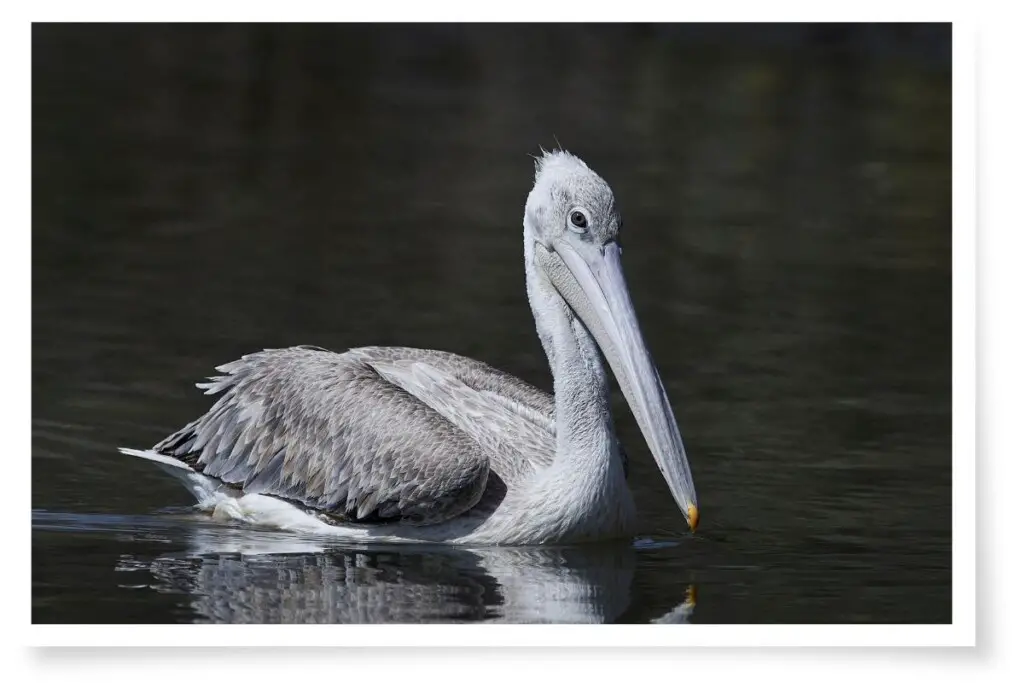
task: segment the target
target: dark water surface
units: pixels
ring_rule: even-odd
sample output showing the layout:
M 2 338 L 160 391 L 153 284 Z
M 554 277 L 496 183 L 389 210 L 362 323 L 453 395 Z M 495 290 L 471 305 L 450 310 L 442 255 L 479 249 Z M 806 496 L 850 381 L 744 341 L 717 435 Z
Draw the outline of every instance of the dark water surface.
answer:
M 312 621 L 857 622 L 950 622 L 951 618 L 951 183 L 949 29 L 904 27 L 339 27 L 35 26 L 33 40 L 33 617 L 36 622 Z M 211 402 L 192 386 L 220 364 L 252 350 L 306 343 L 338 350 L 375 343 L 438 348 L 478 358 L 549 390 L 551 382 L 525 299 L 521 216 L 537 144 L 552 145 L 554 135 L 610 181 L 625 219 L 623 260 L 637 312 L 681 424 L 701 502 L 702 529 L 691 536 L 616 389 L 616 411 L 643 529 L 633 544 L 535 550 L 470 550 L 339 546 L 334 542 L 217 524 L 190 511 L 190 494 L 149 464 L 117 454 L 117 445 L 147 447 L 205 410 Z

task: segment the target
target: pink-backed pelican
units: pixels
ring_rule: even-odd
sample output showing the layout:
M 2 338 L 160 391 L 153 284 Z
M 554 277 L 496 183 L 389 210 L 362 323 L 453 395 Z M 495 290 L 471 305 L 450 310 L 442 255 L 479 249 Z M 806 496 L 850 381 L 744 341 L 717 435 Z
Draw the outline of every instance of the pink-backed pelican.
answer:
M 527 198 L 523 223 L 527 294 L 554 380 L 554 396 L 476 360 L 440 351 L 393 347 L 367 347 L 336 353 L 312 347 L 265 350 L 216 368 L 222 374 L 196 386 L 221 396 L 207 413 L 147 451 L 121 450 L 154 461 L 185 483 L 205 508 L 216 516 L 367 541 L 418 541 L 482 545 L 527 545 L 577 542 L 632 535 L 636 513 L 626 479 L 626 458 L 616 437 L 602 355 L 614 374 L 656 462 L 691 529 L 699 522 L 696 495 L 680 432 L 660 378 L 645 345 L 623 275 L 618 238 L 621 221 L 610 186 L 576 156 L 557 150 L 537 158 L 534 185 Z

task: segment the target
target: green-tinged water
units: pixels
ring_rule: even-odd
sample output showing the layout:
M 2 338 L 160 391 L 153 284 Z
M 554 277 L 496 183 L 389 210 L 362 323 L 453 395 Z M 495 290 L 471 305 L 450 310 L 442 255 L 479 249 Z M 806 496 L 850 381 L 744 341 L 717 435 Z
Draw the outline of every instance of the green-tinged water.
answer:
M 37 622 L 311 621 L 834 622 L 949 622 L 951 618 L 951 232 L 950 73 L 947 29 L 857 27 L 310 27 L 36 26 L 33 32 L 33 558 L 33 619 Z M 616 421 L 628 452 L 642 532 L 633 543 L 550 549 L 362 548 L 215 523 L 189 510 L 190 494 L 151 464 L 119 455 L 116 446 L 148 447 L 211 405 L 193 384 L 245 352 L 300 343 L 336 349 L 378 344 L 444 349 L 475 357 L 550 390 L 551 381 L 524 295 L 522 213 L 537 145 L 555 146 L 555 137 L 609 180 L 624 216 L 623 261 L 638 317 L 679 419 L 701 503 L 701 529 L 691 536 L 616 389 Z

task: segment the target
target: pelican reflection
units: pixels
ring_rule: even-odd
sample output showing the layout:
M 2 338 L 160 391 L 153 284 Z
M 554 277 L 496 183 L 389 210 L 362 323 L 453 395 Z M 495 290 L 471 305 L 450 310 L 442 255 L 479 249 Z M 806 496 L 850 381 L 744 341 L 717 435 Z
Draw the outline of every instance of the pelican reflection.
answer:
M 637 551 L 628 544 L 550 548 L 449 548 L 388 545 L 358 548 L 333 546 L 321 539 L 282 533 L 199 525 L 190 532 L 187 551 L 163 555 L 144 565 L 125 557 L 120 570 L 149 571 L 154 590 L 187 595 L 192 620 L 199 622 L 230 623 L 431 623 L 457 622 L 564 623 L 606 623 L 615 621 L 629 608 Z M 694 610 L 692 590 L 679 596 L 679 604 L 654 622 L 686 623 Z

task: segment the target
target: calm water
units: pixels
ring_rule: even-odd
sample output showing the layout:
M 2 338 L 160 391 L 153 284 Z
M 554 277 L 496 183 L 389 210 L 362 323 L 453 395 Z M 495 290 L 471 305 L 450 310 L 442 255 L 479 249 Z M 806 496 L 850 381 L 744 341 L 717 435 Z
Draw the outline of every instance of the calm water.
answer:
M 951 618 L 951 355 L 950 78 L 948 30 L 931 28 L 723 27 L 284 27 L 35 27 L 33 42 L 33 617 L 35 622 L 348 621 L 797 622 L 949 622 Z M 554 146 L 554 135 L 610 181 L 625 216 L 624 264 L 640 320 L 681 424 L 701 502 L 702 528 L 689 534 L 620 396 L 615 395 L 619 430 L 631 455 L 631 479 L 643 528 L 634 543 L 558 549 L 474 550 L 339 546 L 328 541 L 217 524 L 190 511 L 190 495 L 151 465 L 116 454 L 117 445 L 149 446 L 210 405 L 192 384 L 246 351 L 304 343 L 341 350 L 370 343 L 418 346 L 469 354 L 550 390 L 551 383 L 524 296 L 521 216 L 537 145 Z

